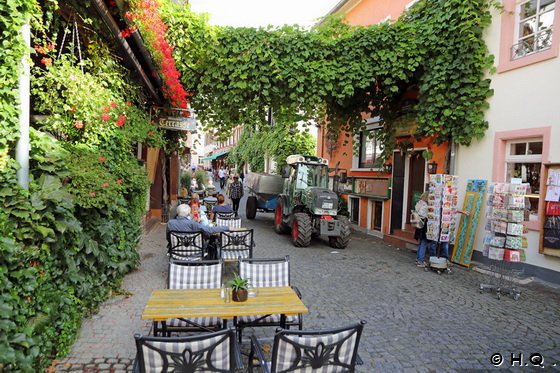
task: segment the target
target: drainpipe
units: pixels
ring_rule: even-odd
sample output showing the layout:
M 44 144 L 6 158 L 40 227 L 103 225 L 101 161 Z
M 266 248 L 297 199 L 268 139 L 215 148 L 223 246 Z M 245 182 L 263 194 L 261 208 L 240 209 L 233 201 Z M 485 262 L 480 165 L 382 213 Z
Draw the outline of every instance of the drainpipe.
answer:
M 19 164 L 20 168 L 17 173 L 18 182 L 21 187 L 27 190 L 29 187 L 29 163 L 30 141 L 29 129 L 30 125 L 30 72 L 29 59 L 30 57 L 28 49 L 30 48 L 30 25 L 27 23 L 22 26 L 21 32 L 27 50 L 24 54 L 21 61 L 22 67 L 21 73 L 19 79 L 19 95 L 20 105 L 19 128 L 20 135 L 16 147 L 16 160 Z
M 455 142 L 451 139 L 450 144 L 448 148 L 448 155 L 447 160 L 448 158 L 447 172 L 448 174 L 455 175 L 456 163 L 456 158 L 457 146 Z

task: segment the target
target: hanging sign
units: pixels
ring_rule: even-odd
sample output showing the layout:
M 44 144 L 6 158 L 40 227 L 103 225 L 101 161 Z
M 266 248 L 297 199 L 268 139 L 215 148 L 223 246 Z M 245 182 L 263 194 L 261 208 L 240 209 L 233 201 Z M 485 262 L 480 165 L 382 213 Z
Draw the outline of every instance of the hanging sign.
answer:
M 197 128 L 196 121 L 196 117 L 193 109 L 185 109 L 173 108 L 169 109 L 157 108 L 152 108 L 152 118 L 157 121 L 159 127 L 169 130 L 196 132 Z

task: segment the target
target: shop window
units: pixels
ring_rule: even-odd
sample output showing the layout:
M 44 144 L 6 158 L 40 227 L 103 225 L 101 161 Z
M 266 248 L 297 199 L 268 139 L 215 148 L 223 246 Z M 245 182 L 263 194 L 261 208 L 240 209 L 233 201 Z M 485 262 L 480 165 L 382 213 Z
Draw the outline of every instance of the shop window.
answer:
M 529 183 L 531 187 L 531 193 L 527 196 L 528 201 L 527 208 L 530 204 L 530 212 L 529 221 L 538 221 L 538 212 L 541 175 L 541 169 L 543 149 L 543 142 L 542 138 L 535 138 L 533 139 L 525 139 L 508 141 L 506 145 L 506 153 L 505 157 L 506 165 L 505 169 L 506 173 L 505 178 L 505 183 L 518 182 Z
M 516 37 L 515 43 L 512 47 L 512 59 L 520 58 L 544 50 L 549 49 L 552 45 L 552 27 L 554 22 L 555 0 L 530 0 L 521 2 L 517 8 Z

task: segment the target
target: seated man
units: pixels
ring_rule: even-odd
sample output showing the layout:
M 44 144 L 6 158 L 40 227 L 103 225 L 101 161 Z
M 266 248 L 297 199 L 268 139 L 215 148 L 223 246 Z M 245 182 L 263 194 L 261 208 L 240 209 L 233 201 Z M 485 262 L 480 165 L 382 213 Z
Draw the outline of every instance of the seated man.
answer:
M 167 235 L 170 231 L 191 232 L 196 232 L 201 231 L 204 237 L 209 239 L 203 241 L 207 243 L 206 251 L 211 258 L 215 258 L 217 249 L 216 242 L 216 238 L 213 234 L 231 230 L 226 226 L 220 226 L 214 227 L 202 224 L 192 219 L 190 206 L 186 204 L 182 204 L 177 207 L 177 217 L 168 221 L 167 226 Z
M 233 213 L 233 210 L 231 206 L 225 204 L 225 196 L 222 194 L 218 194 L 217 197 L 217 204 L 213 207 L 211 212 L 210 215 L 210 219 L 211 221 L 215 221 L 216 215 L 216 213 Z

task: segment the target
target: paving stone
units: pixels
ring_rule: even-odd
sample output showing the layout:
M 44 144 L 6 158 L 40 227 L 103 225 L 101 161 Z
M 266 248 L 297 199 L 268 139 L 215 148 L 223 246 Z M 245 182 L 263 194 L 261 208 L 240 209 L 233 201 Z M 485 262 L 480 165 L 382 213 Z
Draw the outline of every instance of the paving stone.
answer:
M 303 300 L 310 310 L 304 317 L 304 329 L 317 329 L 342 325 L 361 319 L 367 320 L 359 349 L 364 365 L 357 368 L 357 372 L 443 372 L 494 371 L 498 369 L 489 362 L 493 353 L 500 353 L 509 359 L 512 354 L 541 352 L 553 371 L 553 362 L 560 363 L 558 313 L 560 306 L 560 289 L 537 281 L 519 286 L 522 295 L 517 301 L 505 296 L 498 300 L 492 293 L 479 294 L 479 284 L 488 281 L 488 275 L 454 266 L 452 274 L 437 274 L 414 266 L 415 253 L 409 250 L 397 250 L 377 238 L 354 232 L 349 247 L 344 250 L 332 250 L 324 238 L 314 239 L 308 248 L 295 248 L 289 235 L 277 235 L 273 228 L 273 214 L 258 212 L 255 220 L 246 220 L 241 200 L 243 225 L 253 229 L 256 244 L 254 257 L 277 257 L 290 256 L 292 282 L 303 292 Z M 124 278 L 123 288 L 133 296 L 115 298 L 101 305 L 97 316 L 83 321 L 80 334 L 66 358 L 60 361 L 81 365 L 66 367 L 60 363 L 56 368 L 58 372 L 92 372 L 104 370 L 108 363 L 113 371 L 131 372 L 136 352 L 133 333 L 151 334 L 152 323 L 140 319 L 151 290 L 165 288 L 167 261 L 165 253 L 165 225 L 157 223 L 142 237 L 140 249 L 141 266 Z M 271 338 L 275 328 L 253 328 L 243 334 Z

